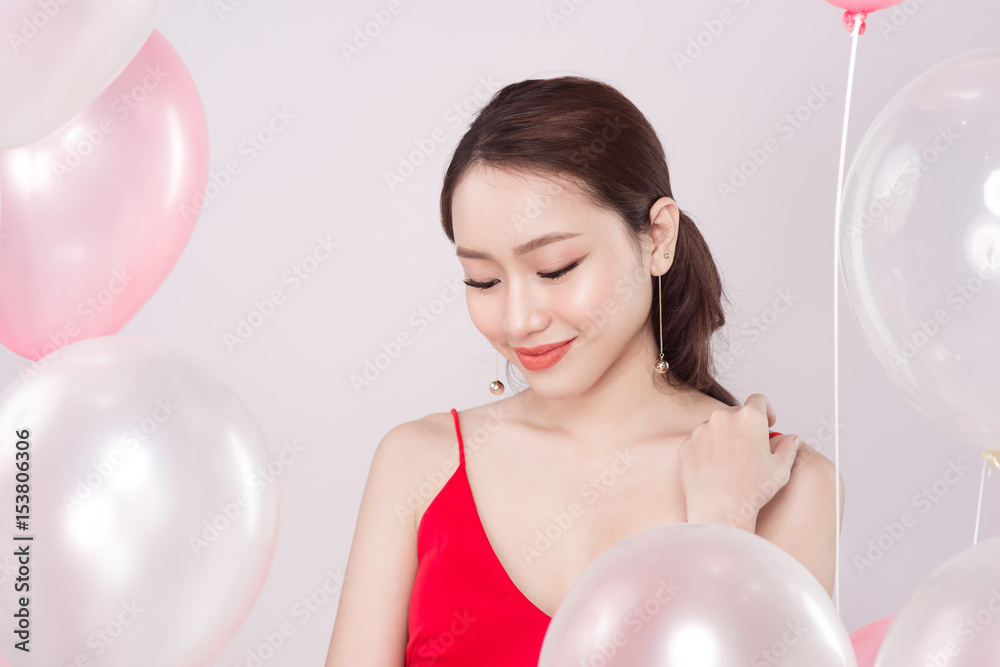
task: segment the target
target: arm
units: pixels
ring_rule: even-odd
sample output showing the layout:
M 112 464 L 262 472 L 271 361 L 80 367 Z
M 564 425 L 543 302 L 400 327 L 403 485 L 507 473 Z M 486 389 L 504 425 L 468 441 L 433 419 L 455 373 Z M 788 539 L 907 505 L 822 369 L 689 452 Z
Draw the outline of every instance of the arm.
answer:
M 841 530 L 845 497 L 845 488 L 842 476 L 836 475 L 833 462 L 803 442 L 800 447 L 787 482 L 759 512 L 756 521 L 756 534 L 772 542 L 794 557 L 810 571 L 831 595 L 833 591 L 836 553 L 836 535 Z M 837 491 L 835 484 L 840 488 L 839 506 L 835 520 L 833 508 Z
M 363 494 L 348 560 L 325 667 L 400 667 L 404 662 L 409 598 L 417 566 L 416 527 L 412 516 L 401 520 L 395 511 L 397 504 L 406 507 L 406 491 L 410 486 L 415 453 L 419 446 L 417 430 L 411 422 L 395 427 L 386 434 L 376 449 Z

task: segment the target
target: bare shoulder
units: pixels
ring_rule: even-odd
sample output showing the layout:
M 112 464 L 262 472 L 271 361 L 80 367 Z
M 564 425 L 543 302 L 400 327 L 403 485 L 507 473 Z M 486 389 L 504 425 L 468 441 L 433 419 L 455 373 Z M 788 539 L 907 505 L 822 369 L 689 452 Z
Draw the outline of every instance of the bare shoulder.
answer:
M 449 449 L 448 445 L 454 440 L 453 416 L 448 412 L 430 413 L 423 417 L 394 426 L 384 435 L 376 450 L 376 456 L 382 456 L 393 469 L 410 470 L 421 468 L 424 461 L 437 459 Z M 456 460 L 457 448 L 453 447 Z
M 826 480 L 832 483 L 836 467 L 833 461 L 803 440 L 799 448 L 792 466 L 792 476 L 798 471 L 804 471 L 803 476 L 809 478 L 808 481 L 815 482 Z M 843 480 L 841 476 L 839 482 L 843 489 Z
M 408 606 L 418 562 L 416 515 L 437 491 L 426 490 L 421 478 L 443 454 L 445 446 L 441 435 L 451 415 L 439 413 L 394 426 L 384 435 L 376 448 L 363 494 L 345 573 L 326 662 L 327 666 L 350 664 L 381 665 L 398 665 L 403 663 L 407 640 Z
M 800 445 L 790 471 L 787 484 L 775 496 L 776 503 L 772 502 L 768 505 L 781 505 L 783 500 L 790 501 L 794 504 L 804 505 L 803 510 L 810 506 L 825 507 L 839 491 L 839 500 L 841 519 L 845 500 L 845 486 L 843 478 L 836 470 L 835 462 L 804 441 Z
M 372 464 L 372 474 L 391 479 L 396 511 L 398 518 L 411 520 L 415 531 L 426 508 L 445 482 L 457 468 L 459 457 L 453 417 L 450 412 L 440 412 L 402 423 L 392 428 L 384 435 L 375 452 Z

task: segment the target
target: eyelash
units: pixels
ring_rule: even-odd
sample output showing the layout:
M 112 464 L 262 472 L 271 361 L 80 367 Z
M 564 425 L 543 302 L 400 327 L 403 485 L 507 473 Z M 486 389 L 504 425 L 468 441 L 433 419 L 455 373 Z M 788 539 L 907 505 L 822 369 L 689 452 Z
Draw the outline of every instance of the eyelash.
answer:
M 540 273 L 537 275 L 554 281 L 580 264 L 580 260 L 578 260 L 565 267 L 554 272 L 548 273 Z M 470 279 L 466 279 L 464 282 L 467 286 L 485 290 L 499 282 L 495 280 L 490 282 L 483 283 L 474 281 Z

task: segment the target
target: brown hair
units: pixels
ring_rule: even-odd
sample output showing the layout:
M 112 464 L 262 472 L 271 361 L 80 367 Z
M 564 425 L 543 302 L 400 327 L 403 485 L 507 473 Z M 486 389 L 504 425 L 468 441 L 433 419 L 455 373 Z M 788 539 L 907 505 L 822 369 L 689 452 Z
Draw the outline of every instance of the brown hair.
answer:
M 481 110 L 457 145 L 445 174 L 440 201 L 442 227 L 453 244 L 452 198 L 459 181 L 473 167 L 486 166 L 513 172 L 520 171 L 565 176 L 581 186 L 581 193 L 596 205 L 617 212 L 624 221 L 635 250 L 641 249 L 641 237 L 652 228 L 648 210 L 659 197 L 672 197 L 666 160 L 660 140 L 643 114 L 619 90 L 605 83 L 573 75 L 546 79 L 529 79 L 502 87 Z M 711 337 L 725 322 L 722 281 L 707 244 L 691 218 L 681 210 L 672 266 L 662 281 L 662 293 L 657 294 L 657 278 L 651 276 L 653 292 L 649 321 L 658 342 L 659 300 L 663 303 L 662 337 L 665 359 L 671 364 L 664 378 L 675 387 L 686 385 L 734 407 L 740 404 L 714 377 Z

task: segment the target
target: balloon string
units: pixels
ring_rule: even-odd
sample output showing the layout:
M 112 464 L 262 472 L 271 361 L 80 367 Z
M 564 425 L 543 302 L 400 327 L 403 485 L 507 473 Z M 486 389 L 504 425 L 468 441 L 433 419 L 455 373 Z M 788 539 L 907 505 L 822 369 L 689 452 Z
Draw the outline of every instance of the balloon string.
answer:
M 983 468 L 981 476 L 981 483 L 979 493 L 976 516 L 973 542 L 973 546 L 977 546 L 980 522 L 985 479 L 987 472 L 987 468 L 991 466 L 1000 468 L 1000 449 L 994 450 L 988 450 L 984 449 L 982 453 L 983 463 Z M 992 470 L 988 471 L 991 475 Z
M 840 513 L 839 418 L 839 275 L 840 242 L 839 225 L 841 215 L 843 183 L 850 110 L 858 39 L 860 29 L 863 24 L 862 17 L 855 17 L 852 33 L 852 37 L 839 161 L 834 227 L 833 288 L 833 317 L 834 397 L 834 425 L 835 501 L 835 556 L 834 599 L 835 609 L 840 613 L 839 579 L 840 561 Z

